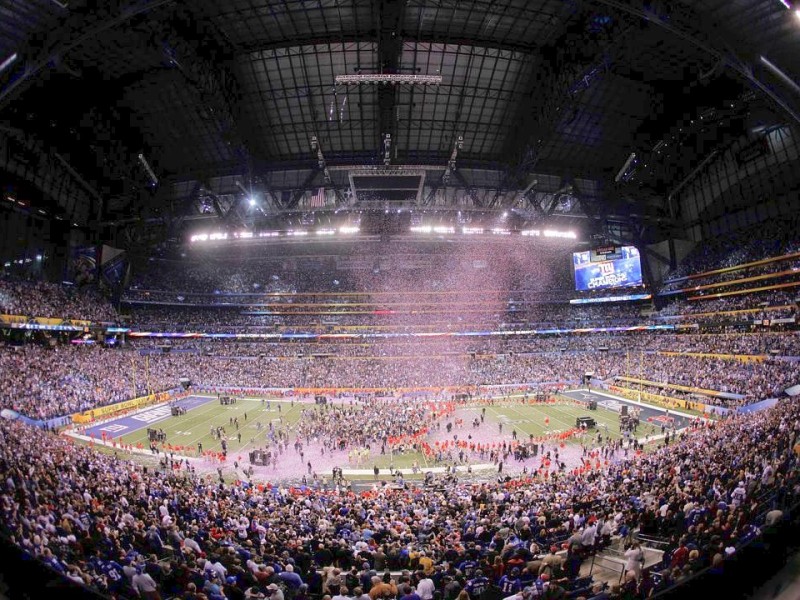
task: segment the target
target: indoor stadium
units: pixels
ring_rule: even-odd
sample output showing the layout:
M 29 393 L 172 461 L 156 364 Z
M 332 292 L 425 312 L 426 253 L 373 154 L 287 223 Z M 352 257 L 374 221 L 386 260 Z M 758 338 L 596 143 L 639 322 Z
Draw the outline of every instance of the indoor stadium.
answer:
M 76 598 L 126 600 L 640 600 L 652 599 L 798 600 L 800 594 L 800 1 L 788 0 L 0 0 L 0 599 Z

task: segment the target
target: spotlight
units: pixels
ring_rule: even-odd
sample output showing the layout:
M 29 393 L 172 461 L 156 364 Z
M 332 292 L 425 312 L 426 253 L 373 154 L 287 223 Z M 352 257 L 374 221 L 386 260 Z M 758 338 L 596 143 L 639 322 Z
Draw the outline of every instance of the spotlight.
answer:
M 249 197 L 249 206 L 253 207 L 256 206 L 256 199 L 251 197 L 250 199 Z

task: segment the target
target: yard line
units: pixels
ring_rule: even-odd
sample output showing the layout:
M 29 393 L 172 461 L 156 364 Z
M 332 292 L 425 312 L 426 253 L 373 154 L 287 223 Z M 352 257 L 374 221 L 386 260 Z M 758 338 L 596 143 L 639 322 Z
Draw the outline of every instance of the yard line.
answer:
M 187 429 L 195 430 L 198 426 L 202 432 L 204 428 L 209 422 L 219 419 L 221 425 L 225 426 L 224 417 L 229 412 L 224 410 L 220 410 L 221 405 L 212 402 L 208 408 L 198 412 L 190 411 L 186 416 L 191 418 L 184 421 Z M 176 440 L 176 445 L 189 446 L 196 446 L 198 441 L 210 439 L 210 433 L 203 433 L 197 437 L 179 444 Z M 221 441 L 215 440 L 213 444 L 208 441 L 204 444 L 204 450 L 210 450 L 221 449 Z M 228 405 L 236 412 L 247 412 L 236 405 Z M 133 444 L 147 440 L 146 429 L 144 436 L 140 436 Z M 210 417 L 198 421 L 197 418 L 208 413 L 212 413 Z M 170 425 L 169 428 L 172 432 L 178 431 L 174 425 Z M 259 415 L 254 422 L 264 418 Z M 246 444 L 238 449 L 240 451 L 248 444 Z M 229 453 L 233 452 L 229 448 Z M 171 443 L 169 439 L 167 443 Z
M 153 428 L 153 426 L 145 426 L 129 434 L 122 436 L 125 443 L 132 444 L 134 445 L 139 442 L 148 440 L 147 431 L 148 428 Z M 212 411 L 216 409 L 216 405 L 212 403 L 206 403 L 187 412 L 186 416 L 192 421 L 201 415 Z M 164 420 L 156 422 L 154 425 L 167 423 L 175 417 L 170 417 Z M 129 440 L 124 440 L 128 436 L 137 436 Z M 177 429 L 171 426 L 169 427 L 173 432 Z
M 297 420 L 291 423 L 287 417 L 292 414 L 297 410 L 300 410 L 300 406 L 305 406 L 305 403 L 295 403 L 295 407 L 290 407 L 288 411 L 279 413 L 280 415 L 284 417 L 284 425 L 288 427 L 297 423 Z M 237 450 L 238 453 L 244 452 L 248 452 L 251 447 L 257 448 L 258 444 L 251 445 L 249 438 Z M 265 429 L 258 433 L 262 433 L 265 435 L 268 430 L 269 424 L 272 420 L 270 417 L 269 419 L 265 421 Z M 210 449 L 221 448 L 221 442 L 216 442 L 210 446 Z M 254 423 L 267 418 L 260 415 L 252 422 Z M 229 454 L 233 454 L 233 450 L 229 449 Z M 209 434 L 205 434 L 201 437 L 208 437 Z M 275 412 L 270 409 L 270 413 Z M 310 404 L 307 406 L 315 406 Z M 266 410 L 259 412 L 267 412 Z
M 550 415 L 543 410 L 538 409 L 539 406 L 545 407 L 549 407 L 553 405 L 546 404 L 544 405 L 530 405 L 536 408 L 537 411 L 546 416 L 551 417 L 561 423 L 565 423 L 568 429 L 572 428 L 568 421 L 565 421 L 554 415 Z M 524 413 L 515 407 L 511 407 L 511 411 L 512 410 L 524 417 Z

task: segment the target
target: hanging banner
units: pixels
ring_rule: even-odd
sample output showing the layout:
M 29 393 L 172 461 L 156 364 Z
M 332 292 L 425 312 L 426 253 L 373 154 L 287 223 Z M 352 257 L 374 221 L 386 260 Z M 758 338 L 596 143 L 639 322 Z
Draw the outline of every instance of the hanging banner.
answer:
M 97 280 L 98 272 L 98 248 L 94 246 L 73 247 L 71 254 L 70 262 L 68 266 L 69 271 L 68 276 L 77 286 L 93 283 Z

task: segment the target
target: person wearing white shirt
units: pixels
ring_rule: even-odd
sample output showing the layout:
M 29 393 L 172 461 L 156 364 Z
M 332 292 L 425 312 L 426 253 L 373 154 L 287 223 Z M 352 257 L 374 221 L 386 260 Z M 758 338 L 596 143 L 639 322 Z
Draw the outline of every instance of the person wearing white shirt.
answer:
M 193 538 L 186 536 L 183 542 L 185 548 L 189 549 L 192 552 L 196 554 L 201 554 L 202 550 L 197 541 Z
M 206 560 L 203 566 L 204 572 L 216 573 L 220 580 L 224 581 L 227 574 L 227 569 L 218 561 L 213 564 L 210 560 Z
M 624 556 L 626 560 L 625 568 L 626 572 L 631 571 L 633 572 L 638 580 L 641 574 L 644 561 L 644 555 L 643 551 L 638 543 L 634 543 L 629 549 L 625 551 Z
M 746 495 L 746 490 L 744 482 L 740 481 L 738 485 L 731 494 L 731 503 L 737 508 L 743 501 Z
M 157 585 L 150 575 L 139 568 L 132 581 L 132 586 L 139 596 L 148 600 L 160 600 L 160 596 L 158 592 Z
M 416 593 L 420 596 L 421 600 L 432 600 L 435 590 L 435 586 L 432 580 L 427 577 L 423 577 L 425 578 L 420 579 L 416 587 Z
M 595 523 L 590 525 L 587 525 L 583 531 L 581 538 L 581 545 L 587 548 L 594 548 L 596 540 L 597 530 Z
M 510 596 L 503 598 L 503 600 L 529 600 L 532 595 L 532 587 L 527 587 L 519 592 Z

